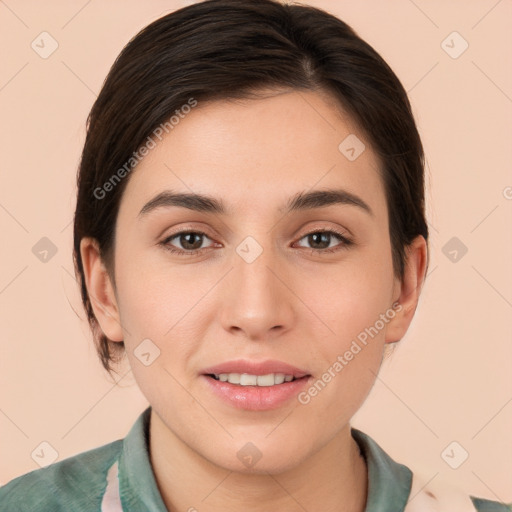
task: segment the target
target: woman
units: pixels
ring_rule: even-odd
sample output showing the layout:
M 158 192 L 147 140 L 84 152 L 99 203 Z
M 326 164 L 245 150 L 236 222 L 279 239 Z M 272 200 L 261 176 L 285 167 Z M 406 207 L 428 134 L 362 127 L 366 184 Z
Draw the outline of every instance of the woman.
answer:
M 473 497 L 428 482 L 391 458 L 368 436 L 349 424 L 372 388 L 387 348 L 404 336 L 414 316 L 428 264 L 428 235 L 424 203 L 423 149 L 405 91 L 387 63 L 343 22 L 319 9 L 264 0 L 209 0 L 174 12 L 147 26 L 126 46 L 114 64 L 90 114 L 79 174 L 74 230 L 74 256 L 85 307 L 103 365 L 109 371 L 125 353 L 138 384 L 150 404 L 125 438 L 14 479 L 0 490 L 1 510 L 148 511 L 286 510 L 379 511 L 506 511 L 512 506 Z

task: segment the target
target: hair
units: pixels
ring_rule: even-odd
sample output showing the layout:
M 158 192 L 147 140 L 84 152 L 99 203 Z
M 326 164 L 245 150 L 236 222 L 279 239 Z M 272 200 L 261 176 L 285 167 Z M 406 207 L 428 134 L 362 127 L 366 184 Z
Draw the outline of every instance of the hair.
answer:
M 158 126 L 168 122 L 176 111 L 193 99 L 197 102 L 257 97 L 257 92 L 267 88 L 305 90 L 330 93 L 361 130 L 379 158 L 389 215 L 389 228 L 394 274 L 402 279 L 405 268 L 407 247 L 418 234 L 428 240 L 424 193 L 424 152 L 406 92 L 395 74 L 379 54 L 343 21 L 321 9 L 301 4 L 286 4 L 273 0 L 206 0 L 175 11 L 149 24 L 127 43 L 113 64 L 87 119 L 87 132 L 77 176 L 77 201 L 74 219 L 74 264 L 84 306 L 102 364 L 109 373 L 124 348 L 124 342 L 113 342 L 106 337 L 95 318 L 85 281 L 79 245 L 83 237 L 92 237 L 97 241 L 102 259 L 112 279 L 114 274 L 114 234 L 120 202 L 129 177 L 121 172 L 129 161 L 133 167 L 133 156 Z M 113 183 L 116 172 L 119 179 Z

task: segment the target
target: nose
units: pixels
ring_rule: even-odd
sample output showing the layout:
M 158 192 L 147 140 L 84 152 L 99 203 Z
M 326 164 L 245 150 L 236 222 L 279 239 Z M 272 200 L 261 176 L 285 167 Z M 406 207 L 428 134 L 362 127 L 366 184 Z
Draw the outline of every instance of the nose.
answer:
M 283 264 L 278 263 L 275 253 L 270 249 L 265 249 L 252 261 L 242 252 L 234 254 L 233 263 L 234 267 L 226 277 L 226 281 L 223 286 L 220 300 L 221 306 L 221 320 L 223 328 L 233 334 L 254 341 L 263 341 L 278 337 L 291 328 L 295 316 L 294 303 L 295 298 L 291 288 L 290 277 Z M 253 246 L 248 250 L 254 250 Z

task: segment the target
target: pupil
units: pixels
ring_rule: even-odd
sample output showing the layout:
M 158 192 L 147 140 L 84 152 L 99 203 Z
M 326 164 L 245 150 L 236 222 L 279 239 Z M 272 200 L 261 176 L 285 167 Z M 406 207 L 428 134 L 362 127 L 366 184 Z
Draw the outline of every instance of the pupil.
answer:
M 184 235 L 181 235 L 181 239 L 180 242 L 182 243 L 183 247 L 190 249 L 195 249 L 200 248 L 201 244 L 201 235 L 193 233 L 188 233 Z M 190 238 L 194 239 L 196 237 L 200 238 L 199 239 L 199 244 L 198 246 L 194 246 L 194 241 L 190 242 L 189 243 L 188 238 Z M 192 247 L 188 247 L 188 245 L 192 245 Z M 183 240 L 185 240 L 185 243 L 183 243 Z
M 327 233 L 317 233 L 310 235 L 310 242 L 313 246 L 317 243 L 319 243 L 323 246 L 320 248 L 325 248 L 329 246 L 329 240 L 328 240 L 330 235 Z M 322 241 L 323 238 L 323 243 Z

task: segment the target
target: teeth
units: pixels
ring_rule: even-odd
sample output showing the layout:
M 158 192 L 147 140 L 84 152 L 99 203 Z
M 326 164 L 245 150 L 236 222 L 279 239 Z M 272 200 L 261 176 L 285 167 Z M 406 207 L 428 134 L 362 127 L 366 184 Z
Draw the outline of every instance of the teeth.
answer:
M 258 385 L 258 377 L 254 375 L 246 374 L 241 374 L 240 377 L 240 382 L 239 380 L 240 385 L 245 386 L 250 385 L 255 386 L 253 385 Z M 228 383 L 229 381 L 229 376 L 228 378 Z
M 274 377 L 274 384 L 281 384 L 289 377 L 289 381 L 293 380 L 293 376 L 289 375 L 290 376 L 285 376 L 284 374 L 275 374 Z
M 215 379 L 224 382 L 228 382 L 234 384 L 238 384 L 242 386 L 270 386 L 282 384 L 284 382 L 291 382 L 295 378 L 291 375 L 286 375 L 281 373 L 262 375 L 258 376 L 244 373 L 243 374 L 235 373 L 231 373 L 225 374 L 214 374 Z

